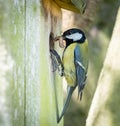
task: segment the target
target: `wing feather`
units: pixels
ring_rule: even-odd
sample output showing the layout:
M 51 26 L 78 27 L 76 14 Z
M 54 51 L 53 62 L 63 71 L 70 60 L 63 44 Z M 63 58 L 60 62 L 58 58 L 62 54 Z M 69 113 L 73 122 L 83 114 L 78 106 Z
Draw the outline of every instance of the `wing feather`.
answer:
M 85 85 L 86 76 L 87 70 L 87 69 L 83 63 L 83 59 L 87 57 L 83 57 L 80 49 L 80 46 L 76 46 L 75 50 L 74 51 L 74 62 L 76 70 L 76 83 L 78 87 L 78 97 L 79 95 L 81 100 L 82 96 L 82 91 Z

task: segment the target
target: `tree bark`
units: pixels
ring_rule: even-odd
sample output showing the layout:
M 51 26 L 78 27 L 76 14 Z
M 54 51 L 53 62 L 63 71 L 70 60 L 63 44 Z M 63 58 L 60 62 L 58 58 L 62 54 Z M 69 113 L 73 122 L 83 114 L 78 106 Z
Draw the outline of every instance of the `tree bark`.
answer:
M 43 4 L 41 0 L 13 0 L 15 1 L 6 0 L 8 1 L 0 0 L 0 60 L 0 126 L 63 126 L 63 120 L 57 125 L 57 108 L 61 113 L 63 104 L 62 89 L 62 79 L 59 75 L 55 75 L 52 69 L 51 62 L 50 54 L 49 39 L 51 32 L 54 33 L 54 36 L 58 36 L 60 34 L 61 24 L 61 18 L 58 16 L 61 15 L 61 11 L 59 8 L 55 8 L 57 15 L 53 15 L 50 11 L 46 12 L 45 7 L 43 10 Z M 56 98 L 58 102 L 56 104 Z
M 120 93 L 120 34 L 120 7 L 119 7 L 117 16 L 116 21 L 113 32 L 109 47 L 108 46 L 108 51 L 106 56 L 102 70 L 98 81 L 98 85 L 92 102 L 86 123 L 86 126 L 118 126 L 120 125 L 120 121 L 119 116 L 120 118 L 120 111 L 119 113 L 120 107 L 119 102 L 120 104 L 120 97 L 119 99 Z

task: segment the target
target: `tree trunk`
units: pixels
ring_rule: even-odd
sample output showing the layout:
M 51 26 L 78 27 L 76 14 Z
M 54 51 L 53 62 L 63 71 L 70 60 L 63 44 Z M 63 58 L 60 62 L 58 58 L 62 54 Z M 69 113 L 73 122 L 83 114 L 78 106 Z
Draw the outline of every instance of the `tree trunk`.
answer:
M 59 126 L 63 126 L 63 121 L 57 125 L 57 119 L 56 115 L 57 111 L 56 105 L 59 109 L 62 109 L 62 83 L 61 78 L 58 74 L 56 75 L 52 72 L 51 61 L 49 49 L 49 38 L 51 31 L 56 36 L 60 34 L 61 26 L 61 17 L 54 17 L 54 15 L 51 15 L 51 12 L 47 12 L 43 7 L 41 0 L 13 0 L 15 1 L 7 0 L 8 1 L 1 0 L 0 3 L 0 126 Z M 58 98 L 58 102 L 57 105 L 55 99 Z M 61 14 L 60 10 L 55 9 Z
M 111 40 L 106 57 L 104 63 L 103 68 L 100 75 L 97 88 L 92 102 L 86 123 L 86 126 L 119 126 L 120 124 L 120 107 L 119 102 L 120 104 L 120 97 L 119 99 L 120 93 L 120 9 L 119 7 L 118 14 L 116 20 L 115 26 L 114 27 L 113 34 Z

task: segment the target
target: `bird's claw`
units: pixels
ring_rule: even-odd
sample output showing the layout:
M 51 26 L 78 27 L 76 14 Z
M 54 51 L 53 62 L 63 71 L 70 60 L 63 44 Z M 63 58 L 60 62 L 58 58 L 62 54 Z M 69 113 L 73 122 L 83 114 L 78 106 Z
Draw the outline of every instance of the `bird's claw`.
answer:
M 63 65 L 60 57 L 58 53 L 53 49 L 50 50 L 52 62 L 53 68 L 53 72 L 57 70 L 58 68 L 58 71 L 61 77 L 62 75 L 63 77 Z

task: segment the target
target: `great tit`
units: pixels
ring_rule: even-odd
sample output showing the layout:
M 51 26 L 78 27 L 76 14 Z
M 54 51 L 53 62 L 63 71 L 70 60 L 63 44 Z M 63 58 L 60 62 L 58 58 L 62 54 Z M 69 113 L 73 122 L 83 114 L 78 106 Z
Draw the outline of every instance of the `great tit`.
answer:
M 67 82 L 67 95 L 63 109 L 61 115 L 58 117 L 57 122 L 59 122 L 61 120 L 67 109 L 73 92 L 76 88 L 77 86 L 78 88 L 78 97 L 79 95 L 81 101 L 82 97 L 82 90 L 83 90 L 85 85 L 85 81 L 87 77 L 88 61 L 88 43 L 84 33 L 82 30 L 74 28 L 73 28 L 64 32 L 62 36 L 59 37 L 55 40 L 59 40 L 57 39 L 60 38 L 59 41 L 60 41 L 60 45 L 63 44 L 63 40 L 66 43 L 65 48 L 63 52 L 62 59 L 62 65 L 60 66 L 64 67 L 61 69 L 64 71 L 60 72 L 64 74 L 60 74 L 64 76 Z

